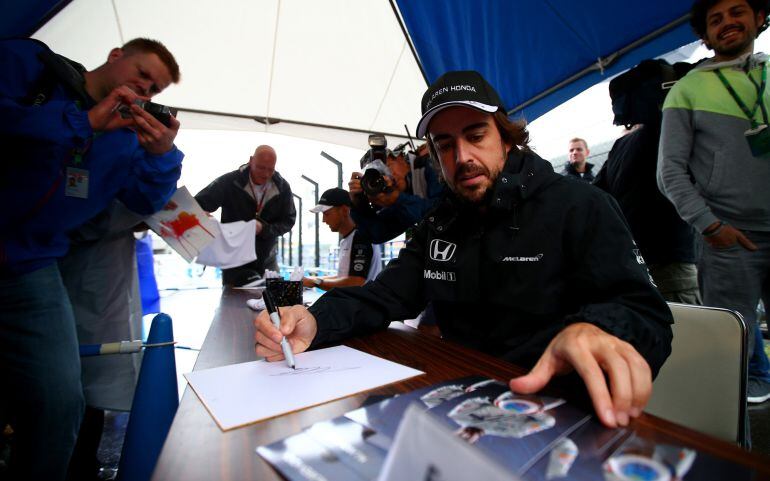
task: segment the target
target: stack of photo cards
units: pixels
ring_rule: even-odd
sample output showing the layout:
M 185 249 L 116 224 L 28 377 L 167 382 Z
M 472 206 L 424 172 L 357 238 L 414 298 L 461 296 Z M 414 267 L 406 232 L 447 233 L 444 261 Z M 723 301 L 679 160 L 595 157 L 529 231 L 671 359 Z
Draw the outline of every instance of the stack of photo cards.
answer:
M 547 481 L 559 479 L 619 481 L 642 480 L 663 481 L 715 480 L 749 481 L 753 472 L 736 464 L 683 447 L 660 444 L 638 437 L 626 429 L 607 429 L 591 414 L 554 397 L 534 395 L 518 395 L 509 391 L 506 383 L 477 376 L 443 382 L 362 407 L 334 420 L 319 423 L 294 436 L 257 449 L 258 453 L 290 481 L 317 480 L 377 480 L 384 465 L 392 466 L 398 460 L 388 459 L 388 451 L 399 452 L 393 448 L 400 422 L 410 406 L 428 413 L 450 432 L 469 443 L 481 452 L 486 460 L 506 470 L 514 478 L 530 481 Z
M 393 397 L 374 404 L 368 405 L 347 413 L 345 417 L 374 431 L 370 438 L 369 442 L 376 444 L 385 450 L 389 449 L 405 412 L 408 406 L 414 403 L 426 410 L 439 405 L 444 402 L 463 395 L 467 390 L 473 390 L 480 386 L 496 382 L 479 376 L 471 376 L 437 384 Z
M 257 448 L 257 453 L 274 466 L 283 476 L 292 481 L 309 480 L 349 481 L 376 480 L 387 456 L 386 451 L 366 441 L 373 431 L 344 417 L 318 424 L 298 434 L 272 444 Z
M 490 383 L 432 408 L 431 412 L 457 435 L 476 446 L 511 472 L 520 475 L 551 450 L 559 440 L 573 432 L 591 418 L 591 414 L 566 403 L 563 399 L 533 395 L 517 395 L 511 392 L 505 383 Z
M 640 479 L 647 479 L 657 481 L 685 481 L 694 480 L 715 481 L 719 480 L 748 481 L 756 479 L 751 469 L 689 448 L 665 444 L 657 444 L 649 440 L 632 435 L 625 440 L 621 446 L 602 463 L 605 481 L 620 481 Z

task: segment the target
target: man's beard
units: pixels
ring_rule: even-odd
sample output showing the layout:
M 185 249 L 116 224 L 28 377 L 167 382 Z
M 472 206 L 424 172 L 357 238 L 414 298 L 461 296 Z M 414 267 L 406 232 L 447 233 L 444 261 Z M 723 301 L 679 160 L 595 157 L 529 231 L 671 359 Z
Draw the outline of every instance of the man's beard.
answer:
M 749 32 L 743 42 L 729 47 L 720 48 L 717 41 L 712 44 L 707 44 L 707 46 L 713 49 L 715 53 L 723 57 L 732 58 L 736 58 L 747 51 L 754 39 L 752 37 Z M 740 30 L 746 34 L 746 29 L 744 28 Z
M 721 57 L 736 58 L 745 53 L 747 49 L 751 43 L 750 39 L 745 42 L 739 45 L 724 49 L 720 49 L 714 48 L 715 53 L 719 54 Z
M 456 172 L 454 177 L 455 193 L 458 198 L 463 204 L 476 206 L 487 205 L 490 201 L 493 193 L 495 181 L 499 175 L 499 172 L 494 175 L 483 165 L 466 163 L 461 165 L 460 169 Z M 479 174 L 484 176 L 488 183 L 484 192 L 479 198 L 472 194 L 485 184 L 478 185 L 471 188 L 460 187 L 460 178 L 469 174 Z

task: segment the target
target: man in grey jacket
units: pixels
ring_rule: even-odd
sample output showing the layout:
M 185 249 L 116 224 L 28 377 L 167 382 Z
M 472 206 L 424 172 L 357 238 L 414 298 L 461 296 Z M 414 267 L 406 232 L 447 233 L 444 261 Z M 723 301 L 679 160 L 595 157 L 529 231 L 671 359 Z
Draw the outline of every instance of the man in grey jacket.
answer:
M 768 0 L 696 0 L 692 8 L 691 23 L 696 33 L 716 55 L 700 64 L 674 86 L 665 100 L 657 177 L 660 190 L 672 201 L 681 217 L 697 230 L 702 248 L 698 271 L 704 305 L 733 309 L 741 313 L 749 331 L 749 371 L 748 402 L 760 403 L 770 399 L 770 369 L 756 318 L 756 308 L 760 297 L 767 303 L 770 299 L 770 173 L 770 131 L 768 119 L 770 99 L 766 90 L 767 55 L 753 53 L 754 40 L 767 26 Z
M 219 177 L 197 194 L 194 198 L 206 212 L 213 212 L 221 207 L 221 219 L 223 223 L 257 219 L 255 245 L 256 260 L 240 266 L 223 270 L 222 282 L 226 286 L 243 286 L 261 278 L 266 269 L 277 271 L 277 238 L 291 230 L 295 223 L 296 213 L 293 196 L 289 183 L 275 170 L 277 159 L 276 151 L 268 145 L 260 145 L 249 159 L 249 163 Z

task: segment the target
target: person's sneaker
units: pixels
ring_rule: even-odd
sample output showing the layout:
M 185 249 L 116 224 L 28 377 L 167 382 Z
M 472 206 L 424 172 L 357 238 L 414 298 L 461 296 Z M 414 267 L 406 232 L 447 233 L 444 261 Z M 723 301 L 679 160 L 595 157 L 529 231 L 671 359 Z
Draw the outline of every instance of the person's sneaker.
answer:
M 766 402 L 770 397 L 770 383 L 756 378 L 749 378 L 748 381 L 747 398 L 747 402 L 756 404 Z

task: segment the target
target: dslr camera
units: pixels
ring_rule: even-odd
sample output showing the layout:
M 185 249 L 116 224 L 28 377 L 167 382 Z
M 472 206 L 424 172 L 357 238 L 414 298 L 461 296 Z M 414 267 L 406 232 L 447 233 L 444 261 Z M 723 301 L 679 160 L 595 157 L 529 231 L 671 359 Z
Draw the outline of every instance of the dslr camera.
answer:
M 387 184 L 386 177 L 392 176 L 391 172 L 386 163 L 389 153 L 387 146 L 387 141 L 383 134 L 371 134 L 368 139 L 370 149 L 365 153 L 360 162 L 363 174 L 360 180 L 362 189 L 367 196 L 375 196 L 381 193 L 389 193 L 393 189 Z
M 170 128 L 170 118 L 172 115 L 176 116 L 177 110 L 164 105 L 140 99 L 136 99 L 134 103 L 149 113 L 164 125 Z M 121 105 L 117 110 L 124 119 L 130 117 L 130 109 L 128 105 Z

